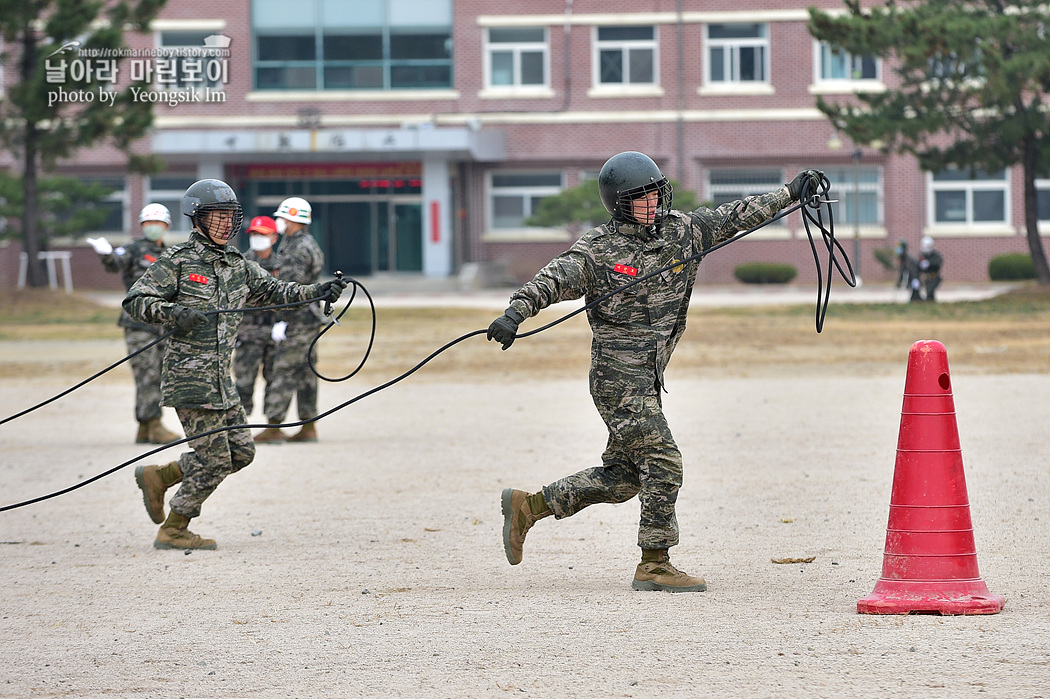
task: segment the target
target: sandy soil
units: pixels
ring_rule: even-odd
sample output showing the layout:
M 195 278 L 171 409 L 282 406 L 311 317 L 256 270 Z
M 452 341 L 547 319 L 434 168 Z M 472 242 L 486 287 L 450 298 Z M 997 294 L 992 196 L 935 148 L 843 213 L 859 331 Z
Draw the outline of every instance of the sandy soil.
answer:
M 130 467 L 70 494 L 0 515 L 0 697 L 570 696 L 629 697 L 1050 696 L 1050 479 L 1045 438 L 1050 372 L 997 370 L 995 361 L 1016 351 L 1009 339 L 995 334 L 946 340 L 982 577 L 1008 604 L 998 616 L 858 616 L 855 601 L 871 592 L 881 568 L 908 347 L 925 329 L 904 328 L 886 341 L 882 362 L 828 339 L 848 329 L 830 324 L 821 337 L 812 333 L 811 318 L 798 317 L 808 336 L 789 346 L 754 337 L 741 325 L 735 351 L 723 341 L 721 360 L 695 327 L 672 368 L 665 410 L 686 460 L 686 481 L 678 504 L 683 543 L 671 552 L 677 565 L 708 580 L 709 592 L 685 595 L 633 592 L 629 586 L 636 559 L 637 502 L 593 507 L 566 521 L 543 520 L 529 535 L 522 565 L 508 566 L 501 544 L 500 489 L 510 486 L 531 489 L 598 461 L 606 435 L 586 391 L 586 326 L 580 323 L 500 352 L 475 337 L 405 382 L 323 419 L 318 444 L 260 447 L 255 464 L 222 484 L 192 528 L 219 541 L 219 551 L 187 554 L 152 549 L 155 528 L 143 509 Z M 132 441 L 132 384 L 123 368 L 56 403 L 0 428 L 0 507 L 64 488 L 143 453 Z M 78 343 L 44 340 L 0 343 L 0 410 L 4 417 L 53 394 L 123 353 L 118 338 Z M 474 323 L 449 323 L 447 327 L 407 325 L 380 335 L 374 366 L 348 383 L 322 385 L 322 406 L 336 406 L 399 372 Z M 350 365 L 355 345 L 324 348 L 332 374 Z M 776 565 L 770 559 L 811 557 L 812 564 Z M 164 462 L 181 450 L 174 447 L 142 462 Z M 1032 349 L 1047 367 L 1045 345 Z

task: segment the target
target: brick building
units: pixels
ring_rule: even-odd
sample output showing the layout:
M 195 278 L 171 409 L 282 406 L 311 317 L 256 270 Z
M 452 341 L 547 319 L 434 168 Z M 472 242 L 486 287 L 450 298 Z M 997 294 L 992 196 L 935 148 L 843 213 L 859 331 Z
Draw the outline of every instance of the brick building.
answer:
M 607 156 L 623 150 L 641 150 L 654 158 L 668 176 L 706 201 L 720 202 L 777 188 L 805 166 L 823 169 L 833 181 L 838 235 L 851 256 L 859 245 L 861 277 L 874 281 L 894 278 L 875 259 L 873 251 L 931 234 L 946 258 L 945 276 L 952 280 L 986 280 L 988 258 L 1001 252 L 1026 251 L 1019 169 L 968 179 L 968 175 L 922 173 L 912 158 L 889 155 L 837 135 L 815 107 L 816 95 L 847 101 L 856 91 L 884 89 L 895 80 L 891 70 L 870 58 L 833 54 L 807 33 L 808 11 L 790 0 L 716 1 L 533 0 L 522 5 L 490 0 L 240 0 L 225 3 L 171 0 L 149 34 L 128 36 L 133 49 L 220 48 L 202 57 L 128 57 L 121 70 L 153 71 L 155 128 L 139 149 L 162 156 L 168 168 L 152 178 L 128 174 L 120 153 L 105 147 L 82 152 L 61 171 L 112 183 L 112 217 L 101 232 L 117 243 L 135 229 L 139 208 L 153 200 L 169 205 L 183 234 L 187 221 L 177 213 L 182 191 L 197 178 L 215 177 L 229 181 L 241 195 L 247 217 L 272 211 L 284 196 L 303 195 L 315 206 L 314 234 L 326 252 L 328 267 L 361 276 L 394 273 L 446 277 L 472 262 L 521 281 L 574 240 L 570 231 L 526 227 L 524 221 L 542 197 L 594 177 Z M 797 213 L 706 259 L 700 283 L 731 283 L 733 267 L 744 261 L 786 261 L 798 266 L 800 282 L 815 278 L 811 254 Z M 90 249 L 80 242 L 54 241 L 51 248 L 72 249 L 76 286 L 116 287 L 116 277 L 103 274 Z M 0 285 L 12 286 L 17 273 L 18 240 L 0 247 Z M 1050 221 L 1050 180 L 1039 183 L 1048 191 L 1040 209 Z M 840 8 L 838 0 L 820 0 L 823 7 Z

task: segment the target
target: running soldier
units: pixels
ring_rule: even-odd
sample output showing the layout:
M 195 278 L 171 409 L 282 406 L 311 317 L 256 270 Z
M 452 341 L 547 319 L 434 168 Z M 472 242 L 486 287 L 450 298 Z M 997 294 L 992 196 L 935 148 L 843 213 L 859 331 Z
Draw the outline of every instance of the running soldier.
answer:
M 317 405 L 318 385 L 317 376 L 310 370 L 308 351 L 323 322 L 323 316 L 318 303 L 280 313 L 280 319 L 286 323 L 283 340 L 276 349 L 273 370 L 273 381 L 268 383 L 264 401 L 264 411 L 270 425 L 280 424 L 284 421 L 294 392 L 300 421 L 313 419 L 318 414 Z M 278 233 L 282 235 L 280 259 L 280 272 L 282 280 L 311 285 L 319 279 L 324 265 L 324 255 L 307 228 L 312 221 L 312 211 L 309 203 L 300 197 L 291 197 L 283 201 L 274 213 Z M 256 443 L 317 442 L 316 423 L 310 422 L 292 436 L 287 436 L 277 427 L 268 427 L 255 437 Z M 316 350 L 313 357 L 316 364 Z
M 588 232 L 567 251 L 553 260 L 512 296 L 505 314 L 492 322 L 486 335 L 509 349 L 521 322 L 553 303 L 583 297 L 592 302 L 633 279 L 670 266 L 664 273 L 614 295 L 586 311 L 593 335 L 589 386 L 594 404 L 610 432 L 601 464 L 549 484 L 536 493 L 506 488 L 501 497 L 505 554 L 512 566 L 521 562 L 525 534 L 537 521 L 553 514 L 558 519 L 566 518 L 595 503 L 620 503 L 639 496 L 641 513 L 637 542 L 642 554 L 631 585 L 635 590 L 706 591 L 706 581 L 677 570 L 670 562 L 668 549 L 680 542 L 675 506 L 683 474 L 682 459 L 662 412 L 661 391 L 664 385 L 664 370 L 685 329 L 690 294 L 697 275 L 699 259 L 674 265 L 769 219 L 798 198 L 807 179 L 817 184 L 824 175 L 811 169 L 801 172 L 783 188 L 709 209 L 702 207 L 688 213 L 671 210 L 672 189 L 656 164 L 647 155 L 627 151 L 609 158 L 598 175 L 600 196 L 612 220 Z
M 227 244 L 241 224 L 241 206 L 232 187 L 218 179 L 204 179 L 191 185 L 182 198 L 182 213 L 191 219 L 194 228 L 187 242 L 174 246 L 133 285 L 122 305 L 137 321 L 177 327 L 178 331 L 170 337 L 163 361 L 161 387 L 164 404 L 175 407 L 187 435 L 193 436 L 233 426 L 242 426 L 189 440 L 193 451 L 183 453 L 178 460 L 163 466 L 139 466 L 134 473 L 150 518 L 161 525 L 153 545 L 159 549 L 216 549 L 216 542 L 188 531 L 189 522 L 200 514 L 203 502 L 227 476 L 249 465 L 255 456 L 255 447 L 231 375 L 231 362 L 240 314 L 228 312 L 209 316 L 206 312 L 243 307 L 292 303 L 328 295 L 335 301 L 348 282 L 341 280 L 305 285 L 280 281 Z M 177 482 L 180 486 L 170 501 L 170 513 L 164 517 L 164 493 Z
M 284 339 L 284 322 L 275 322 L 276 311 L 256 311 L 244 314 L 238 332 L 233 366 L 237 391 L 246 415 L 250 416 L 253 410 L 255 382 L 261 365 L 264 382 L 268 391 L 273 378 L 273 361 L 277 344 Z M 253 218 L 247 230 L 251 249 L 244 254 L 245 259 L 257 263 L 265 270 L 279 278 L 278 257 L 274 249 L 278 237 L 275 222 L 270 216 L 258 216 Z
M 163 236 L 171 224 L 170 212 L 165 206 L 153 202 L 142 208 L 139 219 L 143 236 L 115 249 L 105 237 L 87 239 L 99 256 L 106 271 L 120 274 L 127 291 L 165 251 Z M 160 388 L 161 370 L 165 342 L 163 341 L 129 359 L 136 386 L 135 415 L 138 425 L 135 443 L 165 444 L 181 438 L 163 426 Z M 124 328 L 126 347 L 129 355 L 137 352 L 156 340 L 163 332 L 160 327 L 133 320 L 126 311 L 121 311 L 117 326 Z

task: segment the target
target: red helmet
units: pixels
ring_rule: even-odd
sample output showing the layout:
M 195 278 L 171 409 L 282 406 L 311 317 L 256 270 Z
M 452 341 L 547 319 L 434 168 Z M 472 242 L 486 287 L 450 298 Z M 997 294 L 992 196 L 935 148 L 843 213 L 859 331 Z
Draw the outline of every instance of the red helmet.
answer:
M 276 223 L 273 218 L 266 216 L 258 216 L 251 219 L 250 224 L 247 229 L 247 233 L 258 232 L 268 234 L 276 233 Z

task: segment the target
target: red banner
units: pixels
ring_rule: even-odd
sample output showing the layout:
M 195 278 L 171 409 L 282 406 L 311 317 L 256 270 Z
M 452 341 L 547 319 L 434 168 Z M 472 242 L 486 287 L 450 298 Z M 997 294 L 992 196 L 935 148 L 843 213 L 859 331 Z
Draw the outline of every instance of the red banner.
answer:
M 251 179 L 348 179 L 371 178 L 417 178 L 422 176 L 422 167 L 420 162 L 400 162 L 352 163 L 302 163 L 296 164 L 268 163 L 232 165 L 231 170 L 235 176 Z

